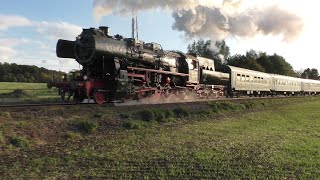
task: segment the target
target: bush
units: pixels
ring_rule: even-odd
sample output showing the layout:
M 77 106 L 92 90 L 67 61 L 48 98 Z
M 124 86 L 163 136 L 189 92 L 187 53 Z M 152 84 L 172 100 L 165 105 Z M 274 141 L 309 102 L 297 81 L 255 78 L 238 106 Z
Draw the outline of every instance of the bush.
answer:
M 195 112 L 195 114 L 201 117 L 209 117 L 211 115 L 211 111 L 209 110 L 202 110 Z
M 103 117 L 103 115 L 99 113 L 96 113 L 92 116 L 95 118 L 99 118 Z
M 210 107 L 213 112 L 217 113 L 223 111 L 234 111 L 238 110 L 245 109 L 245 107 L 248 107 L 244 105 L 231 102 L 222 102 L 216 103 L 216 102 L 208 105 L 210 106 Z
M 162 110 L 158 110 L 154 111 L 155 120 L 159 122 L 163 121 L 166 117 L 166 111 Z
M 29 145 L 29 141 L 23 137 L 13 137 L 12 139 L 11 137 L 10 144 L 16 147 L 22 148 L 30 146 Z
M 236 106 L 238 105 L 231 102 L 223 102 L 219 105 L 223 108 L 220 109 L 227 110 L 235 110 L 239 107 Z
M 174 113 L 176 117 L 185 117 L 189 116 L 189 112 L 184 108 L 180 107 L 173 109 L 173 113 Z
M 161 121 L 162 122 L 166 123 L 169 122 L 174 122 L 177 120 L 173 117 L 168 117 L 170 118 L 166 118 Z
M 139 115 L 142 120 L 145 121 L 149 122 L 155 119 L 155 116 L 153 111 L 149 110 L 143 110 L 139 112 Z
M 221 106 L 220 106 L 216 103 L 214 104 L 209 104 L 209 105 L 213 112 L 217 113 L 221 111 Z
M 244 107 L 247 109 L 249 109 L 253 108 L 254 104 L 253 106 L 253 103 L 249 102 L 244 102 L 240 103 L 245 106 Z
M 165 110 L 165 118 L 170 118 L 174 116 L 174 113 L 173 112 L 169 110 Z
M 131 121 L 127 121 L 123 123 L 122 126 L 126 129 L 139 129 L 141 126 L 139 123 Z
M 130 117 L 131 116 L 127 113 L 121 113 L 120 116 L 121 119 L 129 119 Z
M 96 131 L 98 125 L 94 122 L 90 121 L 82 120 L 75 123 L 75 124 L 79 131 L 82 131 L 87 133 L 91 133 Z

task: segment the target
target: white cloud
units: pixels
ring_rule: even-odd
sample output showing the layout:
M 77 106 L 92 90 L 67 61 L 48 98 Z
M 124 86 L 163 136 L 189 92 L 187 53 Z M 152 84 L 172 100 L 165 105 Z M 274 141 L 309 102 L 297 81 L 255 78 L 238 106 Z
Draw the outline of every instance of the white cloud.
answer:
M 4 61 L 9 62 L 7 61 L 12 61 L 12 57 L 13 59 L 18 53 L 19 55 L 19 50 L 18 52 L 15 48 L 19 45 L 25 44 L 31 41 L 24 39 L 7 38 L 5 39 L 0 39 L 0 61 Z
M 62 22 L 34 21 L 24 17 L 15 15 L 0 15 L 0 30 L 1 34 L 0 39 L 0 62 L 18 63 L 19 64 L 36 65 L 41 67 L 45 67 L 51 69 L 66 71 L 74 69 L 78 69 L 79 67 L 75 60 L 62 60 L 56 57 L 55 50 L 56 44 L 58 39 L 76 39 L 74 38 L 82 32 L 82 28 L 76 25 L 66 22 Z M 26 30 L 22 27 L 28 27 L 28 34 L 30 30 L 32 35 L 32 36 L 36 38 L 32 39 L 28 36 L 25 36 L 28 38 L 18 38 L 15 36 L 5 34 L 12 28 L 21 28 L 18 30 Z
M 32 22 L 28 19 L 24 17 L 20 16 L 12 15 L 0 15 L 0 30 L 6 30 L 10 28 L 17 27 L 29 26 L 32 25 Z
M 0 46 L 12 47 L 23 44 L 31 42 L 32 41 L 24 38 L 19 39 L 15 38 L 6 38 L 4 39 L 0 39 Z
M 0 62 L 7 62 L 11 59 L 9 58 L 15 57 L 13 56 L 17 53 L 16 52 L 13 48 L 9 47 L 5 47 L 0 45 Z
M 35 23 L 37 30 L 37 32 L 46 37 L 49 37 L 56 40 L 59 39 L 75 39 L 75 37 L 81 33 L 82 29 L 82 28 L 76 25 L 65 22 L 53 22 L 41 21 L 43 22 L 39 22 Z

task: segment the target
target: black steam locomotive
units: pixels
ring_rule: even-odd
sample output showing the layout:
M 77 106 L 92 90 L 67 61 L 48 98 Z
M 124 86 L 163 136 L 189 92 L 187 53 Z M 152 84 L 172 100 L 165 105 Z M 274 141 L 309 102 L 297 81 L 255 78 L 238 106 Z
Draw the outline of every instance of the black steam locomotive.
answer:
M 120 35 L 110 36 L 108 27 L 101 27 L 98 29 L 92 28 L 86 29 L 77 37 L 75 41 L 59 40 L 57 44 L 56 52 L 58 57 L 75 59 L 83 67 L 79 75 L 68 81 L 52 82 L 47 85 L 50 87 L 55 87 L 59 88 L 59 93 L 64 100 L 67 93 L 69 98 L 72 96 L 76 102 L 81 102 L 85 99 L 93 99 L 96 103 L 101 104 L 109 101 L 120 100 L 124 101 L 134 99 L 139 99 L 148 97 L 159 98 L 166 98 L 170 96 L 184 97 L 188 94 L 201 98 L 207 98 L 211 97 L 215 98 L 223 96 L 225 84 L 226 84 L 230 75 L 223 73 L 215 72 L 214 64 L 213 60 L 194 56 L 175 51 L 164 51 L 159 43 L 146 43 L 140 40 L 132 38 L 125 38 Z

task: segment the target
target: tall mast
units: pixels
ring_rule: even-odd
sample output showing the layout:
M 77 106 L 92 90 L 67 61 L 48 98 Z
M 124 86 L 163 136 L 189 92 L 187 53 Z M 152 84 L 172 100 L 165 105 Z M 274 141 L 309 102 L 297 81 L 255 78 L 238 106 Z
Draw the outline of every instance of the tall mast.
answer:
M 139 39 L 138 30 L 138 19 L 136 15 L 136 39 Z
M 134 38 L 135 34 L 135 20 L 133 16 L 132 18 L 132 38 Z
M 138 30 L 138 20 L 137 16 L 133 17 L 132 18 L 132 38 L 139 39 Z

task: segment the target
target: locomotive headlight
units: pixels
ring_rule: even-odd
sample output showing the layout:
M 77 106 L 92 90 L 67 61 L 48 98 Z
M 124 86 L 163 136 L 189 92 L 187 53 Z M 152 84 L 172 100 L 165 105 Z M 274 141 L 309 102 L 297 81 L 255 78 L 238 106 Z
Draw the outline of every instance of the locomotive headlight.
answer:
M 87 80 L 88 78 L 87 74 L 86 76 L 85 74 L 83 77 L 84 80 Z

